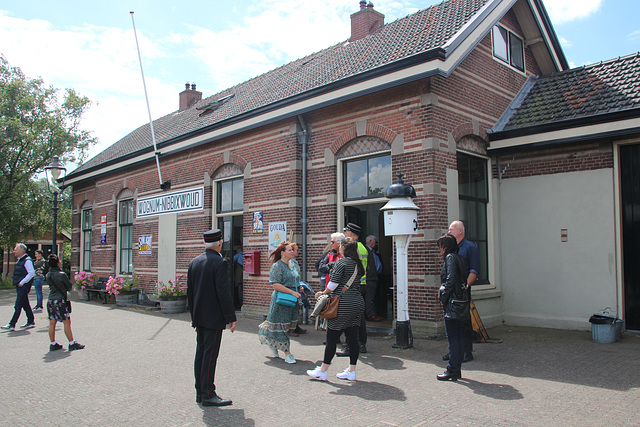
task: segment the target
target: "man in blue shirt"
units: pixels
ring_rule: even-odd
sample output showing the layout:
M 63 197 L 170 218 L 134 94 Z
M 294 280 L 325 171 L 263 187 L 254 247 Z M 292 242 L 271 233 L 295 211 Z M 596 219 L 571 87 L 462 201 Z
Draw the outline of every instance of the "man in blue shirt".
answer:
M 476 281 L 480 268 L 480 259 L 478 247 L 472 242 L 465 238 L 465 231 L 464 224 L 460 221 L 453 221 L 450 226 L 448 232 L 456 238 L 459 248 L 458 254 L 465 260 L 467 279 L 467 288 L 469 292 L 469 296 L 471 296 L 471 285 Z M 463 362 L 467 362 L 473 360 L 473 328 L 470 316 L 468 319 L 463 321 L 464 347 L 464 357 Z M 449 356 L 448 354 L 442 358 L 448 360 Z

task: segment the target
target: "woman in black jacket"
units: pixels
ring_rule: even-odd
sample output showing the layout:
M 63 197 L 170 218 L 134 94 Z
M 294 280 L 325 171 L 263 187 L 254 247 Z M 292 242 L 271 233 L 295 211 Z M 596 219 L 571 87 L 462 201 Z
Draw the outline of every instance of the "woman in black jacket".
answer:
M 441 286 L 439 292 L 439 297 L 444 309 L 444 319 L 447 337 L 449 345 L 449 354 L 450 356 L 446 371 L 442 374 L 437 376 L 437 379 L 444 381 L 450 380 L 455 381 L 461 378 L 461 366 L 464 355 L 464 340 L 462 324 L 462 320 L 458 318 L 454 319 L 448 304 L 451 298 L 455 298 L 459 300 L 463 300 L 463 296 L 465 283 L 465 268 L 464 261 L 458 253 L 458 246 L 455 236 L 448 234 L 439 238 L 437 242 L 444 260 L 441 272 Z
M 71 290 L 72 286 L 66 274 L 61 269 L 61 261 L 56 254 L 51 254 L 48 258 L 49 271 L 45 277 L 46 284 L 49 284 L 50 291 L 48 297 L 47 308 L 50 321 L 49 325 L 50 351 L 54 351 L 62 349 L 62 345 L 56 342 L 55 336 L 55 332 L 57 322 L 63 322 L 64 332 L 69 342 L 68 351 L 82 350 L 85 346 L 75 341 L 72 334 L 70 316 L 71 310 L 67 295 L 67 292 Z

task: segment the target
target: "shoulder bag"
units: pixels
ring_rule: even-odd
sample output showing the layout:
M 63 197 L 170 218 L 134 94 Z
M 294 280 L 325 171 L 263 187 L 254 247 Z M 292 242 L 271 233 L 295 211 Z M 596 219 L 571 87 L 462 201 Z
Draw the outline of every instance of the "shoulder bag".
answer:
M 340 299 L 340 295 L 335 295 L 331 296 L 327 296 L 326 301 L 324 307 L 320 313 L 319 316 L 326 319 L 331 319 L 337 317 L 337 313 Z M 357 275 L 358 270 L 356 265 L 354 272 L 347 283 L 343 286 L 342 292 L 344 292 L 351 286 Z
M 285 306 L 290 307 L 294 307 L 297 303 L 298 299 L 295 295 L 288 293 L 278 291 L 276 299 L 276 303 Z

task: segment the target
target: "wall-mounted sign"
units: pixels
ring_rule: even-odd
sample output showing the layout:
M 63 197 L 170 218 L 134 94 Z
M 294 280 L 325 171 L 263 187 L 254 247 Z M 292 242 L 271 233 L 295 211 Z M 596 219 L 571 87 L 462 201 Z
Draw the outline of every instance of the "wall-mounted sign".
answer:
M 138 248 L 138 255 L 141 256 L 151 256 L 152 254 L 152 235 L 140 235 L 139 237 Z
M 204 209 L 204 187 L 194 188 L 195 189 L 182 190 L 138 199 L 136 207 L 136 217 L 138 218 L 166 214 L 200 210 Z
M 281 222 L 275 222 L 269 223 L 269 253 L 273 252 L 278 246 L 281 242 L 286 241 L 287 228 L 286 221 Z
M 253 228 L 253 234 L 263 234 L 263 211 L 253 212 L 253 222 L 252 220 Z
M 101 244 L 105 244 L 106 243 L 107 223 L 107 215 L 102 213 L 101 218 Z

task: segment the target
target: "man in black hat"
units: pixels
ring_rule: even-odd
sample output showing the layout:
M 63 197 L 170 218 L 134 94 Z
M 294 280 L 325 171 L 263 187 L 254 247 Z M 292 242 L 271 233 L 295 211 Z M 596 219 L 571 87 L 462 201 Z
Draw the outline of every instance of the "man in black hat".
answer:
M 229 323 L 232 334 L 236 328 L 236 319 L 232 289 L 228 276 L 228 263 L 220 254 L 222 246 L 222 233 L 218 228 L 204 232 L 205 252 L 191 261 L 188 268 L 187 283 L 187 293 L 192 325 L 196 329 L 197 337 L 197 343 L 194 367 L 196 394 L 196 401 L 204 406 L 224 406 L 233 404 L 231 400 L 221 398 L 216 394 L 214 381 L 216 365 L 223 331 Z

